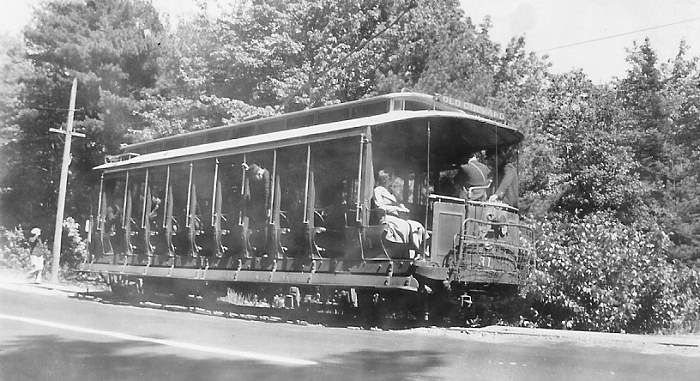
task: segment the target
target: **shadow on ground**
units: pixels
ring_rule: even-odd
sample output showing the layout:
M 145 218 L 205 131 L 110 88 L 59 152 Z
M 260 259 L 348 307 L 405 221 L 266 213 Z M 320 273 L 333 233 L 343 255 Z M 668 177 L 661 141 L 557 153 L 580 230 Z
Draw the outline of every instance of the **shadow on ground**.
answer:
M 423 380 L 430 379 L 426 372 L 443 365 L 441 353 L 427 351 L 363 351 L 346 353 L 341 356 L 322 359 L 306 359 L 317 361 L 318 365 L 302 367 L 289 367 L 251 360 L 195 355 L 191 357 L 161 352 L 173 352 L 173 350 L 159 345 L 132 341 L 104 342 L 95 342 L 79 340 L 65 340 L 53 335 L 24 336 L 12 341 L 0 344 L 0 380 L 101 380 L 214 380 L 218 379 L 239 380 L 365 380 L 369 379 L 402 380 L 417 378 Z

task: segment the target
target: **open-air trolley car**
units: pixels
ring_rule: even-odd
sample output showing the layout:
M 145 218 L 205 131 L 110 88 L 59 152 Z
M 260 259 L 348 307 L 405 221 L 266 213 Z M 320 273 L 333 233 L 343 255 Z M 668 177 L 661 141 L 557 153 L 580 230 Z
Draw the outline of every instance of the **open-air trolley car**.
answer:
M 286 307 L 295 307 L 300 302 L 338 305 L 344 297 L 352 308 L 371 307 L 379 302 L 399 310 L 411 311 L 422 319 L 424 314 L 446 311 L 445 304 L 466 308 L 477 293 L 516 291 L 532 255 L 524 242 L 527 229 L 519 223 L 518 209 L 501 203 L 477 202 L 457 198 L 443 185 L 463 157 L 478 151 L 521 142 L 523 136 L 517 129 L 506 124 L 498 113 L 446 97 L 412 93 L 395 93 L 133 144 L 95 169 L 101 173 L 97 212 L 91 230 L 90 256 L 81 270 L 100 275 L 114 287 L 134 283 L 142 289 L 191 291 L 259 288 L 256 294 L 263 298 L 294 291 L 296 302 Z M 389 167 L 397 180 L 392 186 L 393 195 L 410 211 L 402 217 L 421 222 L 428 232 L 420 250 L 410 249 L 407 244 L 387 241 L 387 226 L 380 223 L 372 199 L 376 172 Z

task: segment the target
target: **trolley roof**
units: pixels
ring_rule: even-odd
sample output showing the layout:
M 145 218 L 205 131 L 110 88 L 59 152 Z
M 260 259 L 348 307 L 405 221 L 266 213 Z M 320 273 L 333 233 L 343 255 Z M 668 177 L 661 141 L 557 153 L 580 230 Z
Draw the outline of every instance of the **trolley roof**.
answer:
M 155 139 L 124 146 L 121 152 L 143 154 L 215 142 L 297 128 L 306 127 L 400 111 L 435 110 L 464 112 L 500 123 L 506 121 L 503 114 L 483 107 L 438 94 L 432 95 L 410 92 L 401 92 L 381 95 L 353 101 L 324 106 L 263 118 L 254 119 L 232 124 Z
M 459 111 L 429 110 L 407 111 L 394 111 L 372 116 L 344 120 L 305 127 L 284 130 L 174 149 L 143 154 L 125 160 L 105 163 L 94 168 L 107 172 L 112 172 L 179 163 L 202 159 L 219 157 L 295 145 L 312 143 L 353 136 L 361 135 L 367 127 L 390 125 L 413 126 L 430 122 L 432 128 L 456 128 L 471 138 L 463 142 L 471 149 L 479 149 L 500 144 L 511 144 L 522 140 L 523 135 L 515 128 L 493 120 Z

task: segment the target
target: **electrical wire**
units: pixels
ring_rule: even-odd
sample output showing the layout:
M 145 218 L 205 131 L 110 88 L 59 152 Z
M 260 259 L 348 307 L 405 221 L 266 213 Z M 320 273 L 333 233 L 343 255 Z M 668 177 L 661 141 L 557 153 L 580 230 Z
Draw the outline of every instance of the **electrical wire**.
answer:
M 696 21 L 700 20 L 700 17 L 693 17 L 695 18 L 686 19 L 678 21 L 671 23 L 653 26 L 630 31 L 606 36 L 582 41 L 561 45 L 550 48 L 535 51 L 535 53 L 541 53 L 581 45 L 615 38 L 633 34 L 641 32 L 659 29 L 677 25 Z
M 373 40 L 381 35 L 398 23 L 407 13 L 417 6 L 417 4 L 415 1 L 411 1 L 407 7 L 395 20 L 380 31 L 371 36 L 358 46 L 352 51 L 348 53 L 343 57 L 327 68 L 321 73 L 328 73 L 332 69 L 343 63 L 351 56 L 356 53 L 360 51 Z
M 410 0 L 408 5 L 392 22 L 376 33 L 364 41 L 359 45 L 319 73 L 313 75 L 309 75 L 308 79 L 305 85 L 299 88 L 283 102 L 285 105 L 293 98 L 303 92 L 306 87 L 310 87 L 312 81 L 316 76 L 316 82 L 326 74 L 330 73 L 331 70 L 344 63 L 349 58 L 360 51 L 372 41 L 400 22 L 400 20 L 414 8 L 418 6 L 417 0 Z

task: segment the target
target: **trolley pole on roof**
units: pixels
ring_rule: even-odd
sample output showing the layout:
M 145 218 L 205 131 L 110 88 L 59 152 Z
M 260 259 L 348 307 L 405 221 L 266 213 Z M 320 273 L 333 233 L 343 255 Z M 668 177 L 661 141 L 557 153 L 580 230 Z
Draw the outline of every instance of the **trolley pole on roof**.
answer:
M 77 87 L 77 78 L 74 78 L 72 85 L 70 98 L 68 118 L 65 130 L 50 128 L 51 132 L 60 133 L 65 135 L 65 139 L 62 163 L 59 187 L 59 192 L 57 209 L 53 245 L 53 256 L 51 278 L 51 283 L 58 283 L 58 279 L 62 230 L 62 224 L 64 211 L 67 183 L 68 171 L 71 159 L 70 148 L 71 150 L 71 140 L 72 136 L 85 137 L 85 135 L 80 133 L 76 133 L 72 131 L 73 125 Z

